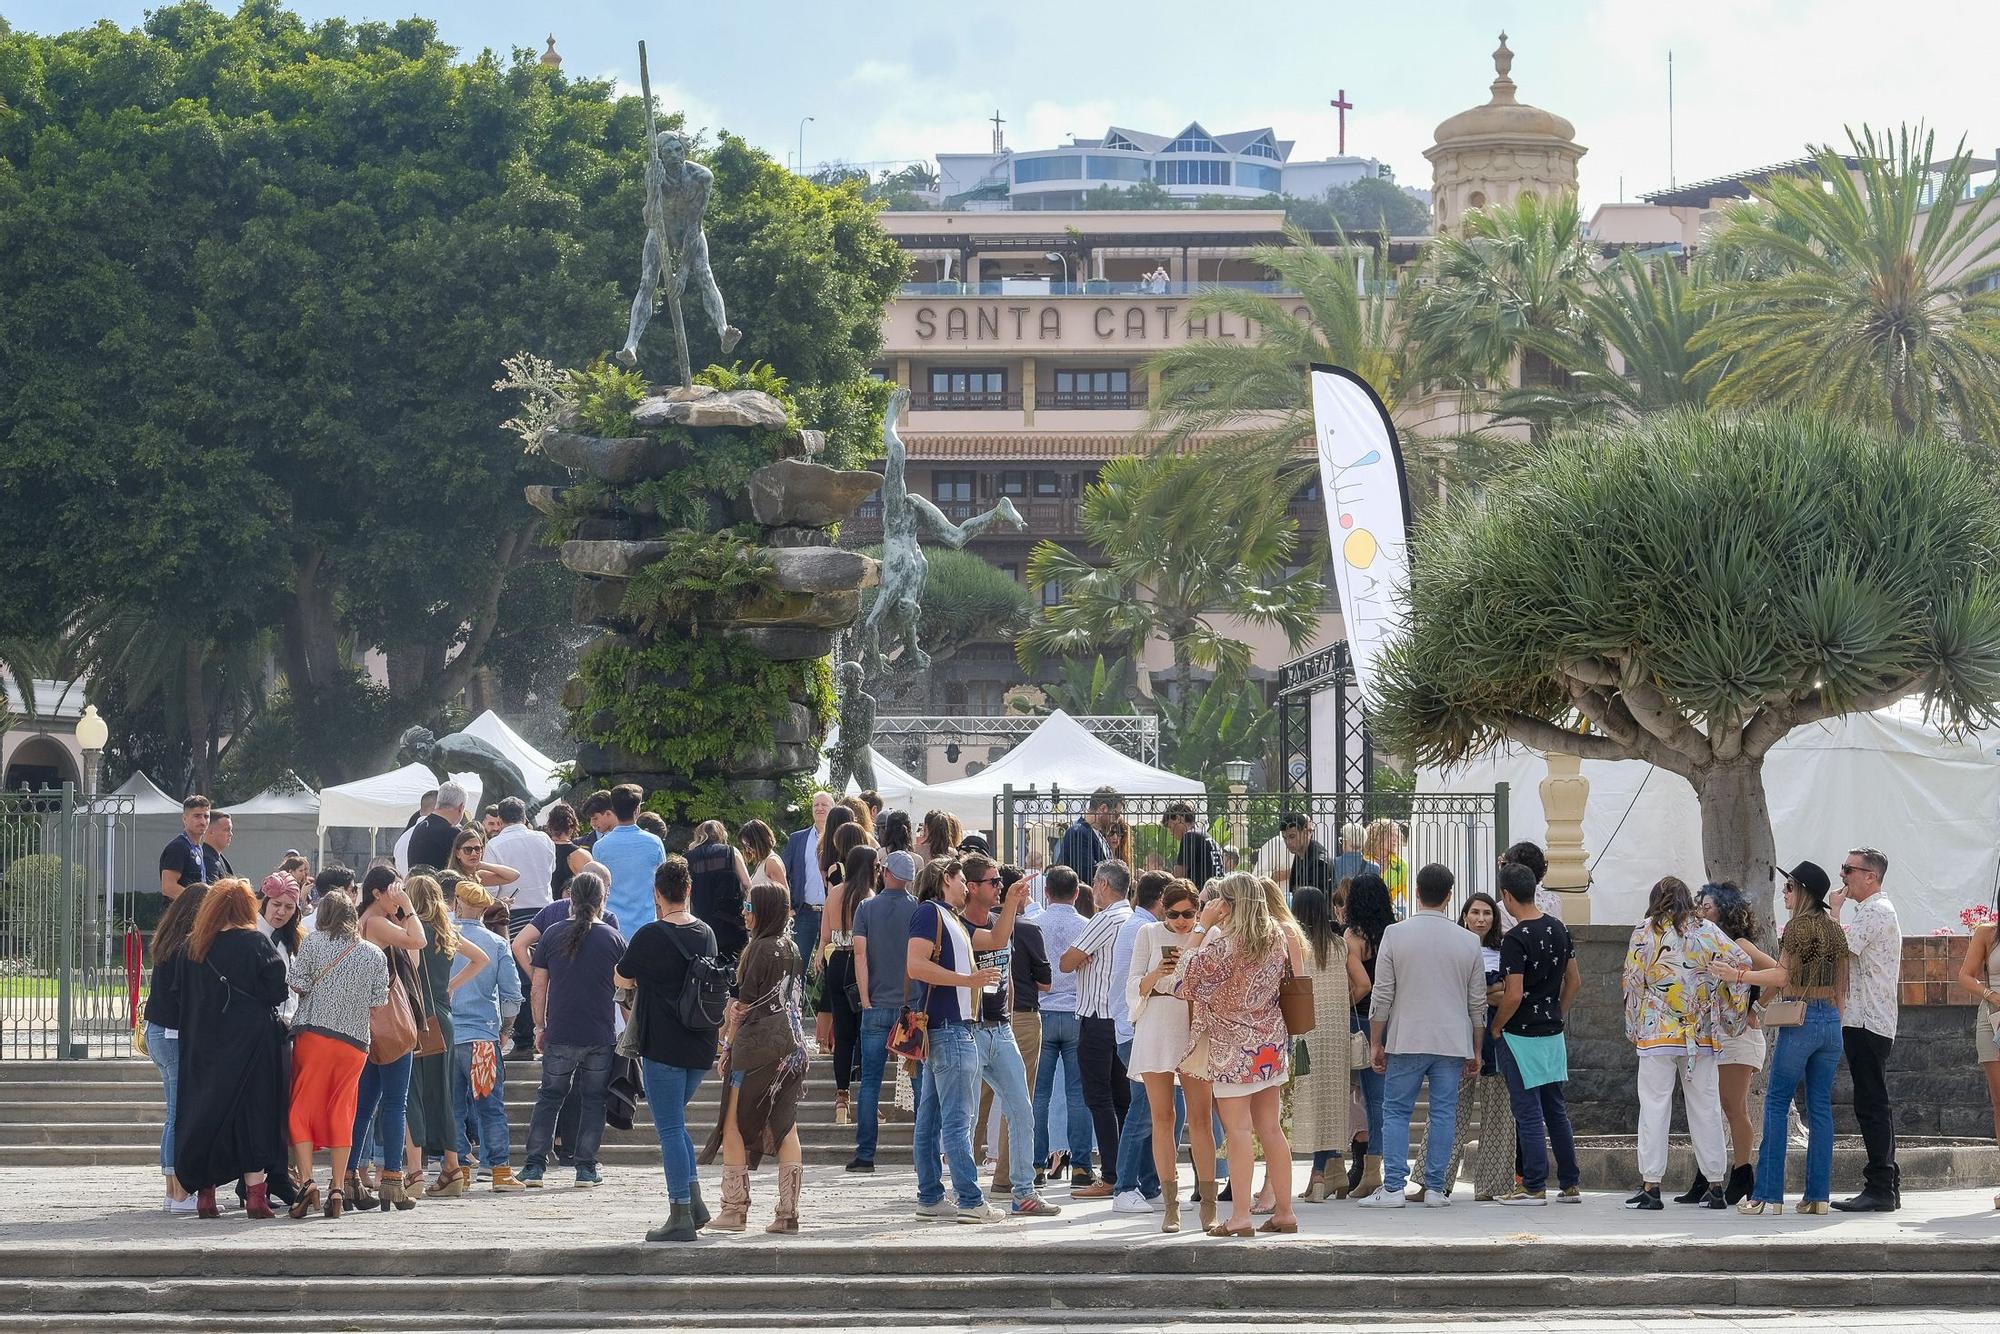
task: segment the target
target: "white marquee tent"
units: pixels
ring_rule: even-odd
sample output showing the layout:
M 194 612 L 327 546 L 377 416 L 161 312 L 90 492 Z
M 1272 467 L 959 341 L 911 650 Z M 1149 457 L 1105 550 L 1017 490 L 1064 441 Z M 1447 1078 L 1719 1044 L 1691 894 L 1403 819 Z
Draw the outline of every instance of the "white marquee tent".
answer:
M 928 790 L 923 782 L 870 747 L 876 778 L 876 790 L 883 799 L 886 809 L 908 809 L 920 815 L 925 808 L 923 794 Z M 840 734 L 838 726 L 831 729 L 822 749 L 821 759 L 814 776 L 815 785 L 825 787 L 830 781 L 832 752 Z M 850 776 L 845 795 L 858 795 L 862 789 Z
M 279 863 L 285 850 L 311 847 L 315 840 L 320 798 L 308 789 L 280 784 L 244 802 L 218 807 L 231 815 L 234 839 L 226 855 L 239 874 L 256 884 Z M 140 888 L 157 890 L 158 880 L 152 866 L 159 851 L 181 833 L 181 801 L 167 795 L 142 772 L 135 772 L 115 793 L 132 798 L 132 874 Z
M 326 830 L 333 828 L 370 829 L 372 848 L 376 832 L 387 829 L 400 833 L 419 806 L 424 794 L 439 785 L 436 777 L 424 764 L 412 763 L 391 772 L 323 789 L 320 795 L 318 827 L 322 849 Z M 452 774 L 452 778 L 466 789 L 468 810 L 478 810 L 483 785 L 476 774 Z
M 1060 709 L 1000 759 L 974 775 L 927 788 L 929 806 L 955 814 L 968 829 L 990 829 L 993 824 L 994 802 L 1010 784 L 1020 794 L 1035 789 L 1045 794 L 1053 787 L 1080 794 L 1106 785 L 1128 793 L 1205 795 L 1203 783 L 1142 763 L 1104 743 Z
M 492 710 L 487 710 L 462 729 L 464 733 L 486 741 L 520 769 L 531 793 L 537 800 L 545 801 L 557 791 L 561 784 L 557 763 L 525 740 Z
M 1926 720 L 1915 700 L 1888 709 L 1846 716 L 1792 732 L 1766 758 L 1765 781 L 1779 862 L 1815 861 L 1832 873 L 1848 848 L 1864 845 L 1880 848 L 1892 863 L 1886 885 L 1905 935 L 1923 935 L 1943 926 L 1963 931 L 1958 914 L 1968 905 L 1993 903 L 2000 880 L 2000 733 L 1984 733 L 1954 742 Z M 1704 879 L 1698 806 L 1690 786 L 1679 777 L 1637 761 L 1585 761 L 1581 771 L 1592 783 L 1584 824 L 1585 847 L 1592 863 L 1591 907 L 1594 921 L 1624 923 L 1638 919 L 1651 884 L 1669 873 L 1697 886 Z M 1510 783 L 1509 838 L 1546 842 L 1546 825 L 1537 788 L 1547 771 L 1540 753 L 1509 745 L 1450 771 L 1422 770 L 1419 792 L 1490 792 L 1497 781 Z

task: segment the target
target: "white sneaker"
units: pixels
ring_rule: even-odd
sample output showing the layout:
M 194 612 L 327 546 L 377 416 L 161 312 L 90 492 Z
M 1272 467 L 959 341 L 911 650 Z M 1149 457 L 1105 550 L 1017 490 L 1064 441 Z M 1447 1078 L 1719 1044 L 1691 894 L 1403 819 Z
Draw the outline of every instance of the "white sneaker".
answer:
M 1166 1208 L 1166 1193 L 1164 1189 L 1161 1194 L 1148 1198 L 1147 1203 L 1150 1210 L 1154 1212 L 1164 1212 Z
M 949 1221 L 958 1216 L 959 1210 L 949 1197 L 930 1204 L 918 1204 L 915 1208 L 915 1217 L 922 1221 Z
M 1112 1212 L 1119 1214 L 1150 1214 L 1153 1209 L 1142 1194 L 1136 1190 L 1118 1192 L 1113 1199 Z
M 1406 1200 L 1401 1190 L 1390 1191 L 1386 1186 L 1380 1188 L 1374 1193 L 1358 1201 L 1358 1207 L 1384 1209 L 1401 1209 L 1406 1207 Z
M 190 1194 L 185 1199 L 178 1201 L 169 1201 L 166 1207 L 166 1212 L 171 1215 L 180 1216 L 195 1216 L 198 1212 L 198 1200 L 194 1194 Z
M 1008 1213 L 989 1202 L 983 1202 L 979 1205 L 971 1208 L 960 1208 L 955 1211 L 957 1222 L 964 1224 L 983 1224 L 999 1222 L 1007 1218 Z
M 1427 1191 L 1422 1202 L 1424 1207 L 1435 1209 L 1449 1207 L 1452 1203 L 1452 1197 L 1442 1192 L 1432 1191 Z

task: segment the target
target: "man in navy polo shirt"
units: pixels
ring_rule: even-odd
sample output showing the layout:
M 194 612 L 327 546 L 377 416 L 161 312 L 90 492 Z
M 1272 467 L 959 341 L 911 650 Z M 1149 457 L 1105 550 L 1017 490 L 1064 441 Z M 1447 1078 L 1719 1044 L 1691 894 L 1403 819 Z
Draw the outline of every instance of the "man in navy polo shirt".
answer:
M 208 797 L 196 794 L 185 798 L 182 809 L 183 832 L 164 848 L 159 859 L 160 892 L 169 903 L 191 884 L 206 883 L 208 873 L 202 845 L 211 819 L 211 804 Z

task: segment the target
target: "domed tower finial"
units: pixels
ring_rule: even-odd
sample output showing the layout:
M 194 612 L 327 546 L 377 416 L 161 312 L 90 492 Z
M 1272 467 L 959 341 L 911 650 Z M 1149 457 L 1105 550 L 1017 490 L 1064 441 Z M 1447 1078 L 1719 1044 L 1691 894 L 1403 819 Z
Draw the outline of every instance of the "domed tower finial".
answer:
M 1491 87 L 1492 96 L 1489 105 L 1510 105 L 1514 103 L 1516 86 L 1509 76 L 1514 55 L 1507 44 L 1507 35 L 1503 30 L 1499 35 L 1499 45 L 1492 54 L 1497 76 Z
M 556 50 L 556 39 L 551 33 L 547 38 L 547 49 L 540 58 L 539 62 L 542 66 L 559 69 L 563 62 L 561 56 Z

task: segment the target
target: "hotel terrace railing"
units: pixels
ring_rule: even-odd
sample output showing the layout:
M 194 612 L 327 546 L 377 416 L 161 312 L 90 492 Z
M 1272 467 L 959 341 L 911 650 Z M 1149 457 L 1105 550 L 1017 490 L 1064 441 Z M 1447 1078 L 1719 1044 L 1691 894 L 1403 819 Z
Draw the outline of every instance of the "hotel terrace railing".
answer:
M 1023 393 L 1018 390 L 992 391 L 932 391 L 914 390 L 911 395 L 910 408 L 915 411 L 1020 411 L 1023 407 Z
M 1141 409 L 1147 405 L 1147 389 L 1143 384 L 1124 389 L 1066 391 L 1049 389 L 1037 389 L 1035 404 L 1038 410 L 1106 410 Z
M 1018 532 L 1003 525 L 989 530 L 988 536 L 1012 537 L 1023 540 L 1047 537 L 1077 536 L 1081 531 L 1078 502 L 1067 499 L 1026 499 L 1017 496 L 1010 498 L 1026 523 L 1025 531 Z M 882 530 L 880 501 L 872 499 L 863 503 L 842 527 L 842 537 L 871 541 L 879 539 Z M 989 499 L 976 502 L 932 500 L 938 509 L 954 523 L 961 523 L 991 508 L 998 500 Z

